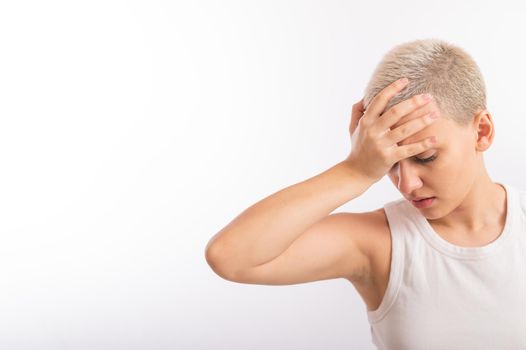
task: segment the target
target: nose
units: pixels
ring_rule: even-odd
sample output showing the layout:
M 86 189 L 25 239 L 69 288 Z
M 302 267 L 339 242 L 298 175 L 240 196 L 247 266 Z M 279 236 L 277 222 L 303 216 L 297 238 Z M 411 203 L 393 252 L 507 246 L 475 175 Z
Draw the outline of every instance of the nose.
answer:
M 420 178 L 417 167 L 413 164 L 411 164 L 406 160 L 400 160 L 396 168 L 398 169 L 395 173 L 397 184 L 398 189 L 404 196 L 408 197 L 418 188 L 422 187 L 423 183 Z

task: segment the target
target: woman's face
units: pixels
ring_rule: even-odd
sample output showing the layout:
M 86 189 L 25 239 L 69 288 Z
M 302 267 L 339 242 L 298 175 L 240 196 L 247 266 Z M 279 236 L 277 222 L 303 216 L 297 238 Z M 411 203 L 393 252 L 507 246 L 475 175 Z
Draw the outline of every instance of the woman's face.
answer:
M 406 199 L 410 200 L 414 197 L 436 197 L 430 207 L 424 208 L 419 208 L 420 212 L 429 219 L 434 219 L 444 216 L 459 206 L 469 191 L 480 170 L 483 166 L 480 152 L 476 150 L 477 132 L 472 125 L 463 127 L 451 120 L 442 117 L 433 123 L 397 144 L 404 145 L 417 142 L 433 135 L 437 135 L 437 142 L 433 148 L 409 158 L 404 159 L 395 164 L 388 174 L 393 183 Z M 393 129 L 410 120 L 420 117 L 426 113 L 436 111 L 442 115 L 433 100 L 415 113 L 404 117 L 390 129 Z M 425 159 L 431 157 L 435 159 L 428 162 L 419 162 L 418 159 Z

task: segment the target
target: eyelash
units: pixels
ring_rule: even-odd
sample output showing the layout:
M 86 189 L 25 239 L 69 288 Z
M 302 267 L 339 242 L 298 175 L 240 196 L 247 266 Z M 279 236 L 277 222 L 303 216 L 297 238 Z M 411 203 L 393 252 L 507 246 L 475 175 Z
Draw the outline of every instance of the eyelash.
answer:
M 434 155 L 428 158 L 423 159 L 415 158 L 415 160 L 419 163 L 425 163 L 434 161 L 437 157 L 438 156 Z
M 420 159 L 415 157 L 414 159 L 415 159 L 417 163 L 421 163 L 421 164 L 430 162 L 434 161 L 437 157 L 437 155 L 433 155 L 433 156 L 424 159 Z M 397 165 L 398 167 L 398 162 L 396 163 L 395 163 L 391 169 L 392 171 Z

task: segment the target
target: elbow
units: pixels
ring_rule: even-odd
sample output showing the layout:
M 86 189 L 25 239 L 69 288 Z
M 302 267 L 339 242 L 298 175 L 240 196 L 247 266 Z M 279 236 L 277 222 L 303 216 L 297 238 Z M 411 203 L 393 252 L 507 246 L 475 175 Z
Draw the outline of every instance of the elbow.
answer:
M 214 273 L 226 280 L 232 281 L 232 275 L 230 269 L 227 268 L 224 257 L 224 251 L 220 245 L 216 244 L 211 244 L 211 241 L 205 249 L 205 259 L 207 263 Z

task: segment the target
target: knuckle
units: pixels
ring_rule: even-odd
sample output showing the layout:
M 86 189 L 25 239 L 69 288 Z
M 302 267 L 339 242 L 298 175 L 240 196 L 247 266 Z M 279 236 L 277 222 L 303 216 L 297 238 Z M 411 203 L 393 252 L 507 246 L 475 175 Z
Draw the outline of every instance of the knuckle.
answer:
M 370 103 L 370 105 L 374 105 L 378 104 L 382 100 L 382 96 L 383 96 L 382 92 L 374 96 Z
M 419 130 L 427 126 L 429 123 L 430 122 L 428 118 L 417 118 L 410 123 L 412 124 L 414 131 Z
M 404 157 L 406 158 L 412 156 L 415 152 L 415 146 L 413 145 L 409 145 L 405 148 Z
M 420 125 L 421 124 L 424 126 L 426 126 L 434 122 L 434 119 L 432 118 L 428 115 L 427 116 L 423 118 L 424 119 L 420 121 Z
M 439 116 L 436 112 L 432 112 L 428 114 L 427 114 L 425 118 L 428 122 L 432 122 L 436 120 Z
M 415 131 L 418 130 L 419 130 L 429 125 L 430 123 L 432 121 L 427 118 L 418 118 L 414 120 L 412 124 L 413 124 Z
M 405 125 L 400 126 L 399 128 L 400 132 L 402 135 L 406 135 L 410 130 L 409 126 L 408 126 L 404 124 Z
M 396 159 L 402 159 L 407 158 L 406 152 L 405 148 L 398 148 L 394 151 L 394 155 Z
M 388 100 L 389 99 L 392 94 L 393 96 L 393 90 L 388 87 L 389 88 L 386 88 L 379 93 L 377 95 L 379 100 L 384 101 Z

